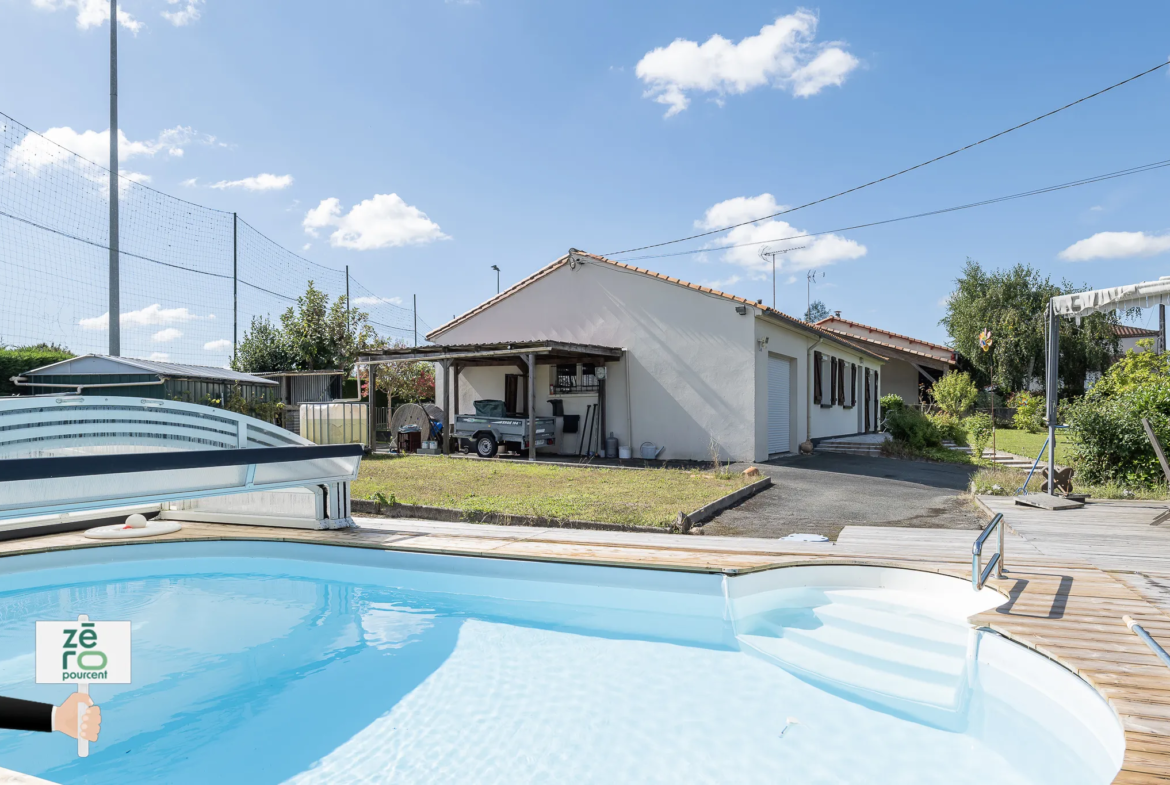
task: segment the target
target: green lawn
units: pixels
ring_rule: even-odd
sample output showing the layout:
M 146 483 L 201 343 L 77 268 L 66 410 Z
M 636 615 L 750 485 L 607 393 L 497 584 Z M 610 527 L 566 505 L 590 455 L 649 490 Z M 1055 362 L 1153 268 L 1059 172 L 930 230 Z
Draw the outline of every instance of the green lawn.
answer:
M 470 512 L 489 512 L 634 525 L 668 527 L 681 512 L 689 513 L 755 480 L 736 474 L 717 476 L 713 473 L 668 469 L 633 470 L 567 467 L 507 460 L 487 460 L 425 456 L 395 458 L 379 456 L 362 460 L 359 478 L 351 485 L 354 498 L 373 499 L 378 491 L 397 502 L 458 509 Z
M 1030 458 L 1035 459 L 1043 446 L 1047 436 L 1046 432 L 1034 434 L 1021 430 L 997 428 L 995 434 L 996 449 Z M 1072 459 L 1072 447 L 1068 430 L 1057 430 L 1057 437 L 1056 462 L 1062 465 L 1069 465 Z M 989 441 L 988 448 L 992 447 Z

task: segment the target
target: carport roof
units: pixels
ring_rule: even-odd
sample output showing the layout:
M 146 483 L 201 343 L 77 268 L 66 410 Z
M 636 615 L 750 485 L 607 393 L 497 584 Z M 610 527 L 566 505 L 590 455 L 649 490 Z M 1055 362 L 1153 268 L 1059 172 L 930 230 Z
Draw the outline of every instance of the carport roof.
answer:
M 466 321 L 562 267 L 575 262 L 601 263 L 710 295 L 752 307 L 761 311 L 763 315 L 798 331 L 818 337 L 826 338 L 883 362 L 889 358 L 851 341 L 836 332 L 827 330 L 754 301 L 625 263 L 570 248 L 570 252 L 474 308 L 437 328 L 425 336 L 429 340 Z
M 615 347 L 544 340 L 447 345 L 431 345 L 395 348 L 363 353 L 359 356 L 358 363 L 376 363 L 410 361 L 459 361 L 465 364 L 503 364 L 510 358 L 518 358 L 531 354 L 535 355 L 538 364 L 554 364 L 560 362 L 603 362 L 622 358 L 623 350 Z

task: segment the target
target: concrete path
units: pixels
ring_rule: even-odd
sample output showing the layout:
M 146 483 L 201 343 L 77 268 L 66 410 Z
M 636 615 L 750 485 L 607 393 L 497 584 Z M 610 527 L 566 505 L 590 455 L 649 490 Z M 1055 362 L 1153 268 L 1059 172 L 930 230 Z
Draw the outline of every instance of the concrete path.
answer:
M 863 525 L 963 529 L 980 529 L 985 523 L 973 503 L 965 495 L 974 467 L 838 454 L 819 453 L 808 456 L 796 456 L 756 466 L 773 480 L 773 487 L 722 513 L 703 527 L 704 534 L 776 538 L 799 532 L 821 534 L 834 540 L 845 525 Z

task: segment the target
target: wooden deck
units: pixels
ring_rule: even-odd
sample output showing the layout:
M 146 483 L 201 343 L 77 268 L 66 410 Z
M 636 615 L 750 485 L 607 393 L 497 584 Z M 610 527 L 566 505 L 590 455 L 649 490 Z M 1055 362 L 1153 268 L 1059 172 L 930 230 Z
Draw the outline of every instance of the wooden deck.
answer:
M 1011 528 L 1005 539 L 1007 577 L 989 583 L 1009 599 L 1000 607 L 972 618 L 974 624 L 991 629 L 1047 656 L 1082 676 L 1108 700 L 1124 726 L 1127 743 L 1125 761 L 1114 783 L 1170 783 L 1170 670 L 1121 622 L 1128 613 L 1170 648 L 1170 519 L 1156 522 L 1168 506 L 1142 503 L 1091 504 L 1082 510 L 1055 513 L 1018 507 L 1009 499 L 986 497 L 980 501 L 987 509 L 1003 513 Z M 882 564 L 969 578 L 973 531 L 846 526 L 836 543 L 809 543 L 739 538 L 550 529 L 361 518 L 357 528 L 337 532 L 191 523 L 180 532 L 151 540 L 273 540 L 432 553 L 735 574 L 792 565 L 821 563 Z M 0 556 L 81 547 L 109 547 L 118 543 L 85 539 L 78 533 L 0 542 Z

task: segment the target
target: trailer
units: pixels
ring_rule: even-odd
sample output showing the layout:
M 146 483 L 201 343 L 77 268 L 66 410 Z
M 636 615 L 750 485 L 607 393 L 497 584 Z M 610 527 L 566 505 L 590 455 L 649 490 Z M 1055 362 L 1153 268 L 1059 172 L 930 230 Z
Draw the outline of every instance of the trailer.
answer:
M 459 415 L 454 418 L 454 435 L 461 451 L 474 451 L 479 457 L 488 458 L 495 456 L 501 447 L 507 451 L 523 452 L 529 449 L 529 416 L 508 416 L 504 409 L 504 401 L 482 400 L 475 402 L 477 413 L 473 415 Z M 535 447 L 555 445 L 556 422 L 554 417 L 535 417 Z

